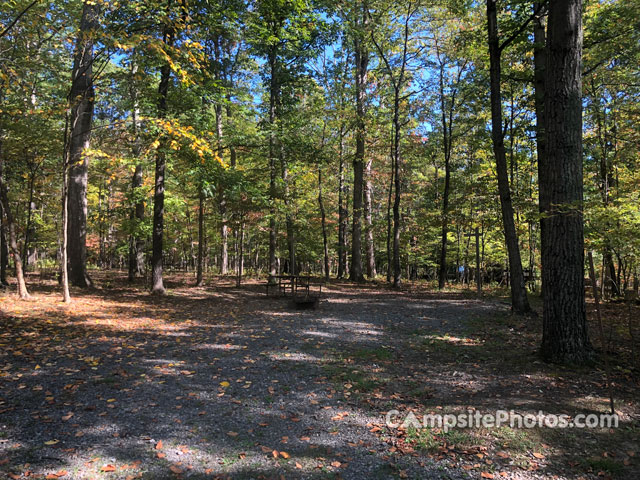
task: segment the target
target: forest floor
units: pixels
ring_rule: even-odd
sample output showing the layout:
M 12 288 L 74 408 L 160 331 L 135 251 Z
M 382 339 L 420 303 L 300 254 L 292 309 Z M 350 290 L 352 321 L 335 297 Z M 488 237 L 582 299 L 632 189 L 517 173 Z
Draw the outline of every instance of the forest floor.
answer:
M 94 479 L 265 478 L 345 479 L 580 478 L 640 478 L 640 370 L 632 364 L 627 320 L 638 319 L 638 306 L 605 305 L 605 329 L 612 352 L 615 398 L 621 425 L 614 429 L 493 428 L 443 429 L 390 428 L 384 424 L 388 410 L 417 414 L 466 412 L 469 408 L 488 414 L 500 409 L 536 414 L 607 413 L 608 396 L 602 367 L 583 369 L 546 365 L 536 357 L 542 320 L 512 317 L 505 299 L 496 294 L 477 300 L 470 291 L 433 292 L 421 287 L 395 292 L 382 287 L 331 283 L 317 310 L 297 311 L 283 298 L 266 298 L 263 284 L 255 281 L 238 289 L 224 279 L 211 279 L 204 288 L 193 287 L 193 277 L 170 276 L 168 296 L 150 297 L 142 285 L 128 286 L 123 275 L 94 273 L 97 287 L 84 292 L 73 290 L 73 305 L 62 305 L 56 283 L 29 277 L 32 299 L 18 302 L 11 293 L 0 294 L 0 478 Z

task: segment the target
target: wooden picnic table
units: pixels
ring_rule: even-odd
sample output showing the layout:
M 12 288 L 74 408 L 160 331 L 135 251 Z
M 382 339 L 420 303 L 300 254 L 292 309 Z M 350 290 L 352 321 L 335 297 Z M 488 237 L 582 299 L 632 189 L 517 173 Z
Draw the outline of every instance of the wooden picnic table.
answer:
M 318 285 L 318 294 L 321 294 L 323 281 L 319 278 L 308 275 L 286 275 L 277 275 L 271 276 L 266 286 L 267 291 L 267 295 L 269 295 L 270 289 L 276 289 L 279 295 L 285 295 L 290 292 L 293 295 L 298 295 L 301 290 L 306 297 L 310 296 L 312 285 Z

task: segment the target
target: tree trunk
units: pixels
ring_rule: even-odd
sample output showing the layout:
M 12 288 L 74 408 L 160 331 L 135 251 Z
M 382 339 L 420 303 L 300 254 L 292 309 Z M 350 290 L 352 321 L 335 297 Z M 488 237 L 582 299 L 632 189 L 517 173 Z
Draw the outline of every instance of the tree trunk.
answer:
M 366 164 L 364 179 L 364 206 L 365 228 L 365 241 L 367 277 L 371 279 L 375 278 L 377 274 L 376 270 L 375 255 L 375 249 L 372 224 L 372 159 L 370 158 Z
M 136 276 L 144 276 L 145 272 L 144 249 L 144 238 L 140 233 L 140 226 L 144 219 L 144 201 L 140 191 L 143 183 L 143 167 L 139 157 L 141 153 L 141 148 L 139 135 L 140 127 L 138 100 L 138 94 L 134 78 L 138 70 L 137 64 L 133 63 L 131 74 L 131 95 L 133 103 L 132 114 L 133 143 L 132 150 L 132 154 L 137 161 L 131 183 L 133 200 L 133 204 L 130 214 L 133 229 L 130 240 L 128 274 L 128 279 L 130 282 L 134 280 Z
M 2 206 L 2 202 L 0 202 L 0 287 L 8 285 L 6 274 L 7 267 L 8 263 L 8 248 L 6 238 L 6 222 L 4 218 L 4 215 Z
M 394 150 L 394 192 L 393 215 L 393 287 L 399 287 L 401 276 L 400 251 L 400 200 L 401 196 L 400 165 L 400 153 L 399 149 L 400 135 L 399 112 L 400 104 L 399 93 L 399 86 L 396 85 L 394 99 L 394 114 L 393 118 L 394 130 L 394 142 L 393 146 Z
M 236 286 L 240 287 L 242 282 L 244 263 L 244 240 L 245 236 L 244 227 L 244 215 L 242 214 L 240 218 L 239 247 L 237 263 L 237 275 Z
M 280 94 L 280 88 L 278 79 L 277 64 L 277 46 L 272 46 L 269 55 L 270 78 L 269 120 L 270 129 L 269 136 L 269 167 L 270 175 L 269 194 L 271 203 L 270 207 L 269 216 L 269 281 L 272 282 L 274 276 L 278 273 L 278 268 L 276 258 L 277 240 L 276 225 L 276 201 L 277 197 L 276 182 L 276 150 L 278 146 L 274 129 L 279 108 Z
M 6 274 L 8 265 L 8 259 L 9 255 L 7 241 L 6 242 L 7 227 L 7 223 L 4 217 L 3 204 L 0 197 L 0 288 L 8 285 Z M 0 182 L 2 182 L 2 157 L 3 153 L 2 149 L 3 145 L 2 140 L 2 133 L 0 130 Z M 1 94 L 0 98 L 2 98 Z
M 17 282 L 17 290 L 18 296 L 22 299 L 27 299 L 29 296 L 24 278 L 22 262 L 18 245 L 17 238 L 16 227 L 8 199 L 8 190 L 3 178 L 3 171 L 2 158 L 0 158 L 0 201 L 5 216 L 7 229 L 9 234 L 9 246 L 14 260 Z
M 23 246 L 23 253 L 22 257 L 24 260 L 24 265 L 26 268 L 29 264 L 29 244 L 33 235 L 32 214 L 35 208 L 34 199 L 34 193 L 35 181 L 38 167 L 32 165 L 34 169 L 30 171 L 29 180 L 29 196 L 27 208 L 27 219 L 25 227 L 25 236 Z M 35 164 L 35 159 L 32 160 Z
M 393 142 L 392 142 L 390 155 L 391 165 L 389 184 L 387 196 L 386 215 L 387 230 L 386 235 L 387 266 L 386 271 L 386 279 L 387 283 L 391 283 L 393 264 L 392 244 L 391 240 L 392 236 L 392 218 L 391 216 L 395 174 L 395 162 L 393 152 Z M 393 135 L 393 126 L 392 128 L 392 137 Z
M 220 271 L 221 275 L 227 275 L 229 267 L 228 238 L 228 234 L 229 230 L 228 226 L 226 197 L 223 184 L 221 183 L 218 188 L 219 199 L 219 211 L 221 219 L 220 228 L 221 247 L 220 256 Z M 222 156 L 222 137 L 223 133 L 222 128 L 222 105 L 219 104 L 215 106 L 216 132 L 216 136 L 218 144 L 218 155 Z
M 88 177 L 88 159 L 85 152 L 89 149 L 94 108 L 93 63 L 93 50 L 100 8 L 97 2 L 84 1 L 79 33 L 76 42 L 72 75 L 72 83 L 69 96 L 71 111 L 69 149 L 68 224 L 68 241 L 67 252 L 69 263 L 69 276 L 72 284 L 79 287 L 86 287 L 92 284 L 86 272 L 87 189 Z
M 348 193 L 345 178 L 344 140 L 343 124 L 341 125 L 339 135 L 339 180 L 338 203 L 339 224 L 338 235 L 338 265 L 337 278 L 342 279 L 346 273 L 347 249 L 346 241 L 348 225 L 348 214 L 346 206 L 346 202 Z
M 444 65 L 441 65 L 439 75 L 439 89 L 441 109 L 441 119 L 443 131 L 443 145 L 445 165 L 445 173 L 442 208 L 441 241 L 438 282 L 438 288 L 443 289 L 447 280 L 447 265 L 446 261 L 447 251 L 448 220 L 450 185 L 450 168 L 451 146 L 451 123 L 447 121 L 446 106 L 444 84 Z
M 352 218 L 352 248 L 350 276 L 351 281 L 359 282 L 364 281 L 362 265 L 362 220 L 365 143 L 365 96 L 369 56 L 363 41 L 358 35 L 361 32 L 357 32 L 354 44 L 355 60 L 356 134 L 356 150 L 353 162 L 354 176 Z M 365 5 L 361 5 L 363 11 L 360 26 L 364 29 L 367 23 L 367 13 Z
M 204 246 L 204 203 L 205 201 L 204 190 L 202 186 L 200 186 L 199 191 L 198 221 L 198 242 L 197 263 L 196 286 L 203 286 L 203 268 Z
M 136 164 L 134 173 L 132 177 L 132 191 L 134 198 L 134 204 L 130 214 L 133 230 L 130 241 L 129 256 L 129 266 L 128 277 L 129 281 L 133 281 L 137 276 L 144 276 L 145 271 L 144 252 L 144 239 L 140 232 L 140 226 L 144 219 L 144 204 L 139 191 L 142 186 L 143 180 L 143 168 L 141 163 Z
M 65 146 L 63 155 L 62 170 L 62 231 L 61 262 L 61 279 L 63 294 L 63 302 L 67 304 L 71 303 L 69 287 L 68 262 L 67 254 L 68 240 L 68 178 L 67 171 L 68 167 L 67 134 L 69 117 L 66 114 L 65 139 Z
M 162 135 L 156 154 L 155 173 L 152 248 L 152 284 L 151 293 L 162 295 L 166 293 L 163 281 L 163 242 L 164 220 L 164 203 L 165 181 L 167 137 Z M 158 90 L 158 119 L 166 118 L 168 109 L 167 100 L 172 67 L 167 63 L 161 67 L 161 75 Z M 163 43 L 168 46 L 173 46 L 174 38 L 174 28 L 168 24 L 163 29 Z
M 498 33 L 496 0 L 487 0 L 488 38 L 490 62 L 490 77 L 492 128 L 492 139 L 497 171 L 499 193 L 506 245 L 508 251 L 512 308 L 516 314 L 525 314 L 531 312 L 527 296 L 517 234 L 514 219 L 514 215 L 507 167 L 507 163 L 502 125 L 501 68 L 501 51 Z
M 548 202 L 547 209 L 543 212 L 547 217 L 542 241 L 542 281 L 544 302 L 542 356 L 548 361 L 568 363 L 586 363 L 592 361 L 593 351 L 588 336 L 584 291 L 584 246 L 582 205 L 583 201 L 582 114 L 582 93 L 581 70 L 582 47 L 581 0 L 557 0 L 549 4 L 545 93 L 546 139 L 546 155 L 541 159 L 545 182 L 540 184 L 540 190 Z
M 533 7 L 535 12 L 539 12 L 536 16 L 533 23 L 534 27 L 534 89 L 536 124 L 536 141 L 538 165 L 538 179 L 539 185 L 545 184 L 546 180 L 544 168 L 544 159 L 546 155 L 546 136 L 545 127 L 546 121 L 544 105 L 545 101 L 546 42 L 545 13 L 542 12 L 540 3 L 535 3 Z M 541 249 L 545 231 L 546 220 L 542 214 L 549 209 L 549 202 L 546 197 L 546 189 L 539 189 L 539 201 Z M 533 274 L 533 263 L 530 266 Z
M 326 222 L 326 214 L 324 205 L 323 201 L 322 188 L 322 170 L 320 166 L 318 168 L 318 199 L 321 216 L 322 231 L 323 237 L 324 270 L 324 274 L 325 280 L 329 280 L 330 273 L 329 268 L 329 259 L 328 244 Z
M 296 274 L 296 242 L 293 216 L 289 183 L 288 168 L 288 163 L 281 151 L 280 156 L 281 174 L 284 190 L 283 194 L 284 198 L 285 212 L 285 219 L 287 235 L 288 259 L 289 268 L 288 272 L 291 276 Z

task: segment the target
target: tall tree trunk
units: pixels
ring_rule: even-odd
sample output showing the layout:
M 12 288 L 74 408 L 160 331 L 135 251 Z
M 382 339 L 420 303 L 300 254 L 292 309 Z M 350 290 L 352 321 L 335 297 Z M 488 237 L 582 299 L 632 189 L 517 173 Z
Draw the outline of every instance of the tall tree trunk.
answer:
M 133 231 L 130 240 L 128 277 L 129 281 L 133 281 L 137 276 L 144 276 L 145 271 L 144 250 L 144 239 L 140 232 L 140 226 L 144 219 L 144 202 L 140 195 L 140 191 L 143 181 L 143 168 L 141 163 L 136 164 L 131 183 L 134 202 L 130 215 Z
M 4 215 L 2 206 L 2 202 L 0 202 L 0 287 L 8 285 L 6 274 L 8 262 L 8 248 L 6 238 L 6 222 L 4 218 Z
M 25 236 L 23 246 L 23 253 L 22 257 L 24 260 L 24 265 L 26 268 L 29 264 L 29 245 L 33 234 L 32 217 L 33 210 L 35 209 L 34 198 L 34 189 L 38 165 L 32 166 L 33 170 L 30 172 L 29 181 L 29 196 L 27 210 L 27 219 L 25 227 Z M 33 163 L 35 163 L 35 159 L 33 159 Z
M 244 240 L 245 236 L 244 221 L 244 214 L 240 214 L 239 227 L 240 225 L 239 240 L 239 244 L 237 264 L 237 275 L 236 286 L 239 288 L 242 282 L 244 265 Z
M 326 223 L 326 214 L 323 200 L 322 187 L 322 168 L 320 165 L 318 168 L 318 199 L 321 216 L 321 220 L 323 239 L 323 246 L 324 274 L 325 280 L 329 280 L 330 273 L 329 268 L 329 260 L 328 243 Z
M 166 157 L 166 150 L 168 139 L 163 134 L 156 153 L 155 172 L 154 199 L 152 244 L 152 284 L 151 293 L 162 295 L 166 293 L 163 281 L 163 243 L 164 221 L 164 204 Z M 168 109 L 167 100 L 171 74 L 171 66 L 167 63 L 161 67 L 160 83 L 158 89 L 158 119 L 166 118 Z M 168 18 L 167 22 L 163 28 L 163 43 L 169 47 L 173 46 L 175 31 Z M 172 0 L 168 0 L 168 11 Z
M 289 274 L 294 275 L 296 274 L 296 243 L 293 213 L 292 211 L 293 207 L 291 200 L 288 170 L 288 163 L 284 156 L 281 152 L 280 156 L 281 164 L 281 176 L 284 188 L 284 193 L 283 191 L 285 210 L 286 210 L 285 217 L 287 236 L 287 242 L 289 258 L 288 260 L 289 268 Z
M 352 249 L 350 275 L 350 280 L 359 282 L 364 280 L 362 264 L 362 218 L 364 174 L 365 140 L 365 97 L 369 56 L 363 40 L 359 35 L 363 33 L 367 25 L 367 6 L 364 3 L 358 6 L 363 10 L 356 15 L 361 15 L 360 27 L 364 30 L 356 33 L 354 45 L 355 59 L 356 135 L 356 152 L 353 160 L 354 180 L 353 186 L 352 229 Z
M 276 161 L 277 149 L 279 151 L 278 141 L 275 134 L 275 130 L 277 115 L 279 110 L 280 92 L 277 63 L 277 47 L 272 45 L 269 55 L 270 78 L 269 91 L 269 124 L 270 128 L 269 137 L 269 169 L 270 173 L 269 194 L 271 202 L 269 216 L 269 281 L 273 281 L 273 277 L 278 273 L 278 268 L 276 258 L 277 241 L 276 222 L 276 201 L 277 197 L 276 180 L 277 171 L 276 168 Z
M 86 271 L 87 195 L 88 169 L 88 159 L 85 152 L 89 149 L 94 108 L 93 63 L 93 51 L 100 7 L 97 2 L 85 0 L 76 44 L 69 101 L 71 109 L 69 149 L 69 157 L 68 218 L 68 242 L 67 251 L 69 262 L 69 276 L 72 284 L 79 287 L 88 287 L 91 283 Z
M 8 196 L 8 190 L 3 178 L 3 160 L 0 156 L 0 201 L 5 216 L 6 224 L 9 236 L 9 246 L 14 260 L 17 282 L 17 290 L 18 296 L 22 299 L 30 298 L 26 285 L 23 272 L 23 267 L 17 240 L 16 226 L 10 206 Z
M 546 142 L 546 155 L 541 159 L 545 182 L 540 184 L 540 190 L 549 204 L 543 214 L 547 216 L 542 242 L 542 283 L 544 301 L 542 355 L 547 361 L 573 363 L 585 363 L 591 360 L 593 352 L 588 336 L 584 291 L 584 247 L 582 206 L 583 202 L 582 141 L 582 93 L 581 70 L 582 48 L 582 0 L 556 0 L 549 3 L 545 92 Z
M 546 135 L 545 128 L 546 120 L 544 107 L 545 101 L 546 42 L 546 33 L 545 20 L 546 12 L 542 11 L 540 1 L 533 5 L 534 12 L 538 12 L 534 19 L 534 91 L 536 122 L 536 142 L 538 166 L 538 181 L 540 185 L 546 184 L 544 164 L 544 159 L 546 155 Z M 549 209 L 549 202 L 546 197 L 546 189 L 539 189 L 539 203 L 541 240 L 543 242 L 545 226 L 547 221 L 542 214 Z M 531 262 L 530 267 L 533 275 L 533 263 Z
M 393 117 L 394 133 L 393 151 L 394 163 L 394 192 L 393 215 L 393 283 L 394 287 L 399 287 L 401 276 L 400 251 L 400 204 L 401 192 L 400 169 L 400 152 L 399 148 L 400 138 L 400 124 L 399 119 L 400 97 L 399 86 L 396 86 L 394 97 L 394 113 Z
M 219 211 L 221 219 L 220 228 L 221 247 L 220 254 L 220 271 L 221 275 L 227 275 L 229 267 L 228 238 L 228 234 L 229 230 L 228 226 L 226 197 L 223 184 L 221 183 L 218 188 L 219 202 Z M 216 136 L 218 144 L 218 154 L 222 157 L 222 137 L 223 133 L 222 126 L 222 105 L 218 104 L 215 107 L 216 129 Z
M 391 283 L 393 264 L 393 259 L 392 244 L 391 240 L 392 236 L 392 218 L 391 214 L 395 174 L 395 161 L 393 153 L 393 139 L 391 145 L 391 151 L 390 156 L 391 164 L 389 184 L 387 196 L 386 215 L 386 221 L 387 225 L 386 238 L 387 263 L 386 274 L 386 279 L 387 283 Z M 392 139 L 393 137 L 393 124 L 392 126 Z
M 61 258 L 61 281 L 63 293 L 63 302 L 67 304 L 71 303 L 71 299 L 69 287 L 68 262 L 67 254 L 68 240 L 68 176 L 67 172 L 68 166 L 68 129 L 69 117 L 67 113 L 66 117 L 65 134 L 65 143 L 63 151 L 62 170 L 62 221 Z
M 339 134 L 339 179 L 338 202 L 339 225 L 338 228 L 338 265 L 337 278 L 342 279 L 346 275 L 347 246 L 346 242 L 348 223 L 348 214 L 346 206 L 347 197 L 348 193 L 345 178 L 344 138 L 344 127 L 341 123 Z
M 447 278 L 447 265 L 446 261 L 447 251 L 448 221 L 450 185 L 450 176 L 451 138 L 451 119 L 447 123 L 447 114 L 444 85 L 444 66 L 441 64 L 439 75 L 439 89 L 441 109 L 441 120 L 443 131 L 443 145 L 445 165 L 445 173 L 442 205 L 441 226 L 441 240 L 438 281 L 438 289 L 444 288 Z
M 375 278 L 377 274 L 376 270 L 375 253 L 375 249 L 373 233 L 372 218 L 372 198 L 373 194 L 372 189 L 372 159 L 370 158 L 366 164 L 364 179 L 364 206 L 365 228 L 365 241 L 367 277 L 371 279 Z
M 138 70 L 137 64 L 134 62 L 132 66 L 131 75 L 131 82 L 130 93 L 133 101 L 132 116 L 132 130 L 133 138 L 132 153 L 137 162 L 134 171 L 131 184 L 133 200 L 130 216 L 133 230 L 131 236 L 129 250 L 128 280 L 133 281 L 136 276 L 144 276 L 145 272 L 144 249 L 144 238 L 140 233 L 140 226 L 144 219 L 144 199 L 140 192 L 143 182 L 143 167 L 139 157 L 141 153 L 140 134 L 140 125 L 138 101 L 138 92 L 135 83 L 135 76 Z
M 204 205 L 205 199 L 204 190 L 201 184 L 199 191 L 198 221 L 198 242 L 197 263 L 196 286 L 203 286 L 203 268 L 204 246 Z
M 531 312 L 526 290 L 518 239 L 514 219 L 514 213 L 512 204 L 502 126 L 501 68 L 501 48 L 499 43 L 496 0 L 487 0 L 488 38 L 490 62 L 490 79 L 492 123 L 492 139 L 497 171 L 499 193 L 506 245 L 508 251 L 512 308 L 516 314 L 525 314 Z

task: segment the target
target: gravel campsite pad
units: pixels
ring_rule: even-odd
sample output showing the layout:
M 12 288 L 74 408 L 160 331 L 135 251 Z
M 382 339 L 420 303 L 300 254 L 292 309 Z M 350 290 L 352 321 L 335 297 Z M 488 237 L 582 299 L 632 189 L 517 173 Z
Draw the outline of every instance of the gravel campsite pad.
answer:
M 286 298 L 267 298 L 258 282 L 236 290 L 230 283 L 214 282 L 203 288 L 189 288 L 169 283 L 169 294 L 161 298 L 149 296 L 142 288 L 129 288 L 118 278 L 75 298 L 71 307 L 63 306 L 53 285 L 41 284 L 30 301 L 20 303 L 7 293 L 0 300 L 0 477 L 61 479 L 288 478 L 382 479 L 387 478 L 595 478 L 638 478 L 638 382 L 623 372 L 617 383 L 622 426 L 615 432 L 493 429 L 489 431 L 389 429 L 385 424 L 386 411 L 453 412 L 471 408 L 489 412 L 500 408 L 575 414 L 584 411 L 606 412 L 607 396 L 601 372 L 564 370 L 539 363 L 523 325 L 541 320 L 513 320 L 504 301 L 478 300 L 462 293 L 434 294 L 330 285 L 316 310 L 295 310 Z

